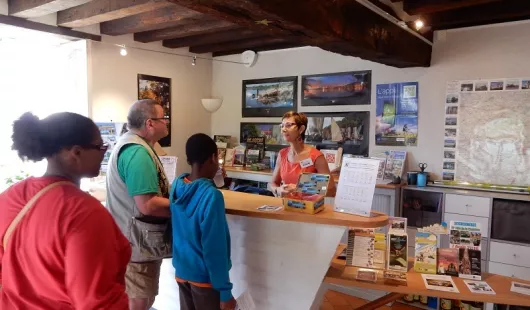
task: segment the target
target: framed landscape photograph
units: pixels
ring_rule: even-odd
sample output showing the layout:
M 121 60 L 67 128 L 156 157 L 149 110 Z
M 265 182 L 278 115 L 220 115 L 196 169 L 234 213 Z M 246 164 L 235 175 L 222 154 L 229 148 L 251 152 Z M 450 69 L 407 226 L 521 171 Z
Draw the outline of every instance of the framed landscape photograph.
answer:
M 343 153 L 364 156 L 368 156 L 369 146 L 369 125 L 370 115 L 368 111 L 362 111 L 360 112 L 319 113 L 306 113 L 308 120 L 305 142 L 316 146 L 320 149 L 334 149 L 340 146 L 343 148 Z
M 280 123 L 265 122 L 255 123 L 246 122 L 242 122 L 240 126 L 240 140 L 242 143 L 247 140 L 248 137 L 255 137 L 264 136 L 265 138 L 266 149 L 272 151 L 277 151 L 289 144 L 283 139 L 281 132 Z
M 302 76 L 302 106 L 324 106 L 347 105 L 371 105 L 371 71 L 360 71 L 336 73 Z
M 169 122 L 167 123 L 169 134 L 158 142 L 163 147 L 171 146 L 171 79 L 162 77 L 140 74 L 138 74 L 138 99 L 152 99 L 158 102 L 164 108 L 164 116 L 168 118 Z
M 286 77 L 272 78 L 253 80 L 242 80 L 242 117 L 282 117 L 287 111 L 297 111 L 297 99 L 298 77 Z

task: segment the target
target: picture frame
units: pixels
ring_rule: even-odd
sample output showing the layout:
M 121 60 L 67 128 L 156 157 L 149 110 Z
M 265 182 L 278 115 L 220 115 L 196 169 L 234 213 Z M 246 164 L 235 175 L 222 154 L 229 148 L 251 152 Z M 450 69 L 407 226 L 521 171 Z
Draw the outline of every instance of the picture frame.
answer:
M 371 105 L 371 70 L 365 70 L 363 71 L 355 71 L 332 73 L 309 75 L 302 76 L 301 89 L 302 87 L 302 95 L 301 106 L 327 106 L 350 105 Z
M 356 111 L 354 112 L 311 113 L 305 113 L 308 119 L 308 125 L 306 131 L 305 143 L 314 145 L 319 149 L 336 149 L 339 147 L 343 147 L 343 154 L 348 154 L 367 157 L 369 153 L 369 141 L 370 111 Z
M 170 120 L 167 124 L 169 135 L 159 140 L 159 144 L 163 147 L 167 147 L 171 146 L 171 79 L 167 78 L 143 74 L 137 74 L 138 99 L 152 99 L 158 102 L 163 108 L 164 112 L 164 116 Z
M 281 131 L 280 123 L 268 122 L 240 122 L 240 142 L 244 144 L 248 137 L 264 136 L 266 140 L 265 141 L 266 151 L 277 151 L 289 145 L 283 138 Z
M 286 112 L 293 111 L 297 111 L 298 99 L 298 76 L 290 76 L 288 77 L 282 77 L 246 80 L 242 80 L 242 117 L 282 117 Z

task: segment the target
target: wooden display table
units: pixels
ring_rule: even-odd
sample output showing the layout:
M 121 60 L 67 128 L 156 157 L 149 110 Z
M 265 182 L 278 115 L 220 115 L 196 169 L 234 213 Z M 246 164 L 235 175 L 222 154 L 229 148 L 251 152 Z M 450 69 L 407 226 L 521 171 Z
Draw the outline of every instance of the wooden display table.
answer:
M 425 286 L 421 274 L 414 272 L 411 267 L 407 275 L 408 279 L 407 286 L 388 285 L 384 283 L 383 276 L 383 271 L 379 271 L 378 275 L 378 279 L 376 283 L 365 282 L 355 280 L 358 267 L 346 267 L 345 260 L 337 259 L 335 256 L 323 282 L 334 284 L 384 291 L 392 293 L 379 299 L 373 301 L 360 308 L 367 310 L 375 309 L 390 302 L 410 294 L 436 297 L 457 300 L 476 301 L 480 302 L 524 306 L 530 306 L 530 296 L 511 292 L 510 290 L 512 281 L 530 284 L 530 282 L 498 275 L 485 273 L 482 274 L 482 280 L 489 284 L 496 294 L 494 295 L 471 293 L 461 278 L 453 277 L 453 280 L 460 293 L 455 293 L 432 290 L 428 290 Z M 337 253 L 340 253 L 345 246 L 339 246 Z

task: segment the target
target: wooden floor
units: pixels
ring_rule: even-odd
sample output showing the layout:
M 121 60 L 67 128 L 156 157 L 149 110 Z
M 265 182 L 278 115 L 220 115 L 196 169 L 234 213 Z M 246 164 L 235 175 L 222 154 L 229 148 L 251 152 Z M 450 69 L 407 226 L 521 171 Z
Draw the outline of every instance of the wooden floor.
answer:
M 368 302 L 365 300 L 344 294 L 337 292 L 329 290 L 325 295 L 323 303 L 320 308 L 320 310 L 352 310 L 357 308 Z M 385 306 L 378 309 L 383 310 L 418 310 L 419 308 L 414 307 L 404 304 L 395 301 L 391 307 Z

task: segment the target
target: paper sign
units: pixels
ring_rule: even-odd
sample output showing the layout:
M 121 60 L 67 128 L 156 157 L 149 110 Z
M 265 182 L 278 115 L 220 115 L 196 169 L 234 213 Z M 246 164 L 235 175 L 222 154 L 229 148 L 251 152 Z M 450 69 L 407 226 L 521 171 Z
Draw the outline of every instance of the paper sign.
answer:
M 176 177 L 177 163 L 177 157 L 173 156 L 159 156 L 161 162 L 164 168 L 165 173 L 169 183 L 171 185 Z
M 379 160 L 360 158 L 345 158 L 343 161 L 334 205 L 335 211 L 365 216 L 370 216 L 372 204 L 379 167 Z
M 236 300 L 237 303 L 236 310 L 255 310 L 256 308 L 255 304 L 252 297 L 248 291 L 244 291 Z

